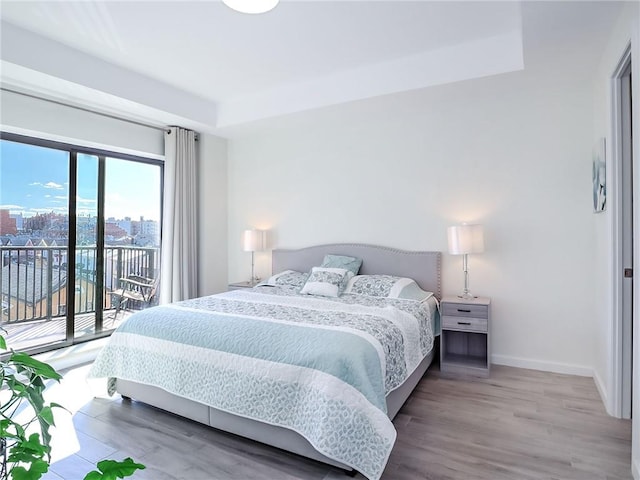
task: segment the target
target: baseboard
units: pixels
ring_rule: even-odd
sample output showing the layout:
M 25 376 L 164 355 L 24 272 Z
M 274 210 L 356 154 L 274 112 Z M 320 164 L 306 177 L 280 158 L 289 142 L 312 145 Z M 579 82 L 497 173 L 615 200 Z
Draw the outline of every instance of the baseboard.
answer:
M 494 354 L 492 356 L 492 363 L 498 365 L 502 365 L 551 372 L 589 377 L 593 377 L 594 373 L 593 368 L 578 365 L 550 362 L 504 355 Z
M 619 417 L 614 410 L 612 405 L 610 405 L 608 394 L 604 384 L 601 379 L 596 370 L 593 370 L 593 379 L 606 411 L 608 415 L 615 417 Z

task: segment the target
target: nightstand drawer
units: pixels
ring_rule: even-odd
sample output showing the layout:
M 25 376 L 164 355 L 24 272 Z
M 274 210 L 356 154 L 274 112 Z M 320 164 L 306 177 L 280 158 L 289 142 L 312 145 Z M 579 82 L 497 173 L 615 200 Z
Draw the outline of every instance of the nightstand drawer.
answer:
M 457 303 L 447 303 L 443 302 L 442 307 L 442 315 L 445 316 L 468 317 L 484 319 L 488 319 L 488 306 L 486 305 L 463 304 Z
M 442 328 L 447 329 L 451 329 L 475 332 L 488 332 L 488 322 L 487 318 L 476 318 L 456 316 L 448 316 L 444 315 L 442 318 Z

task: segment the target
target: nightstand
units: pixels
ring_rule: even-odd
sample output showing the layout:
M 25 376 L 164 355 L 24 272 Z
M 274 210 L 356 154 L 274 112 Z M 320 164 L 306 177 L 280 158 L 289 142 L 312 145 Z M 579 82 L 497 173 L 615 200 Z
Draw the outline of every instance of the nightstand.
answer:
M 252 282 L 246 281 L 244 282 L 240 282 L 232 283 L 228 284 L 228 291 L 243 289 L 248 289 L 252 288 L 258 284 L 260 282 Z
M 465 299 L 453 296 L 441 299 L 441 327 L 440 364 L 441 372 L 460 373 L 488 377 L 490 372 L 490 299 L 485 297 L 479 297 L 472 299 Z

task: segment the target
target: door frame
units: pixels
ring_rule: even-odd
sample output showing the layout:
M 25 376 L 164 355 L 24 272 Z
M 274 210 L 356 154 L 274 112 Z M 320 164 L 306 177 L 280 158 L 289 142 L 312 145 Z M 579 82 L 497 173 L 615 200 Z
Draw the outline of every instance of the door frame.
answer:
M 631 44 L 628 44 L 612 76 L 612 136 L 611 149 L 612 159 L 610 163 L 612 172 L 612 186 L 610 194 L 612 194 L 612 242 L 613 246 L 612 257 L 612 306 L 613 310 L 612 335 L 612 379 L 613 385 L 611 403 L 613 416 L 623 418 L 630 418 L 631 412 L 631 397 L 625 398 L 624 391 L 633 392 L 633 380 L 631 376 L 625 378 L 625 361 L 628 369 L 632 370 L 632 359 L 633 345 L 627 344 L 627 349 L 623 340 L 624 331 L 622 294 L 623 286 L 623 229 L 622 187 L 623 137 L 621 115 L 622 93 L 622 78 L 632 60 Z M 633 203 L 639 205 L 636 201 L 638 188 L 637 175 L 638 169 L 634 168 L 634 173 L 632 181 Z M 634 240 L 633 252 L 635 272 L 640 272 L 636 267 L 638 252 Z M 634 220 L 634 239 L 638 238 L 638 222 Z M 635 304 L 635 286 L 631 301 Z M 634 318 L 638 313 L 634 307 Z M 632 156 L 635 167 L 636 159 Z M 632 325 L 636 322 L 632 318 Z

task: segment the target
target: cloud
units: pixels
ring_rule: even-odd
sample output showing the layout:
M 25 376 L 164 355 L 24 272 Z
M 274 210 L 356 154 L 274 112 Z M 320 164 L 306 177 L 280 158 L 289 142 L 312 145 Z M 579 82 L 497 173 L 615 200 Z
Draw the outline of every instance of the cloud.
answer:
M 29 214 L 34 215 L 37 213 L 44 214 L 53 212 L 55 213 L 59 213 L 64 214 L 68 211 L 66 206 L 64 207 L 50 206 L 49 207 L 35 208 L 31 208 L 27 210 L 28 215 Z
M 65 188 L 60 184 L 56 183 L 52 181 L 50 181 L 44 184 L 40 182 L 34 182 L 27 184 L 30 186 L 40 186 L 44 188 L 51 189 L 55 189 L 60 190 Z
M 3 204 L 5 205 L 0 204 L 0 210 L 10 210 L 10 213 L 18 213 L 23 210 L 24 210 L 24 207 L 19 205 L 9 204 Z

